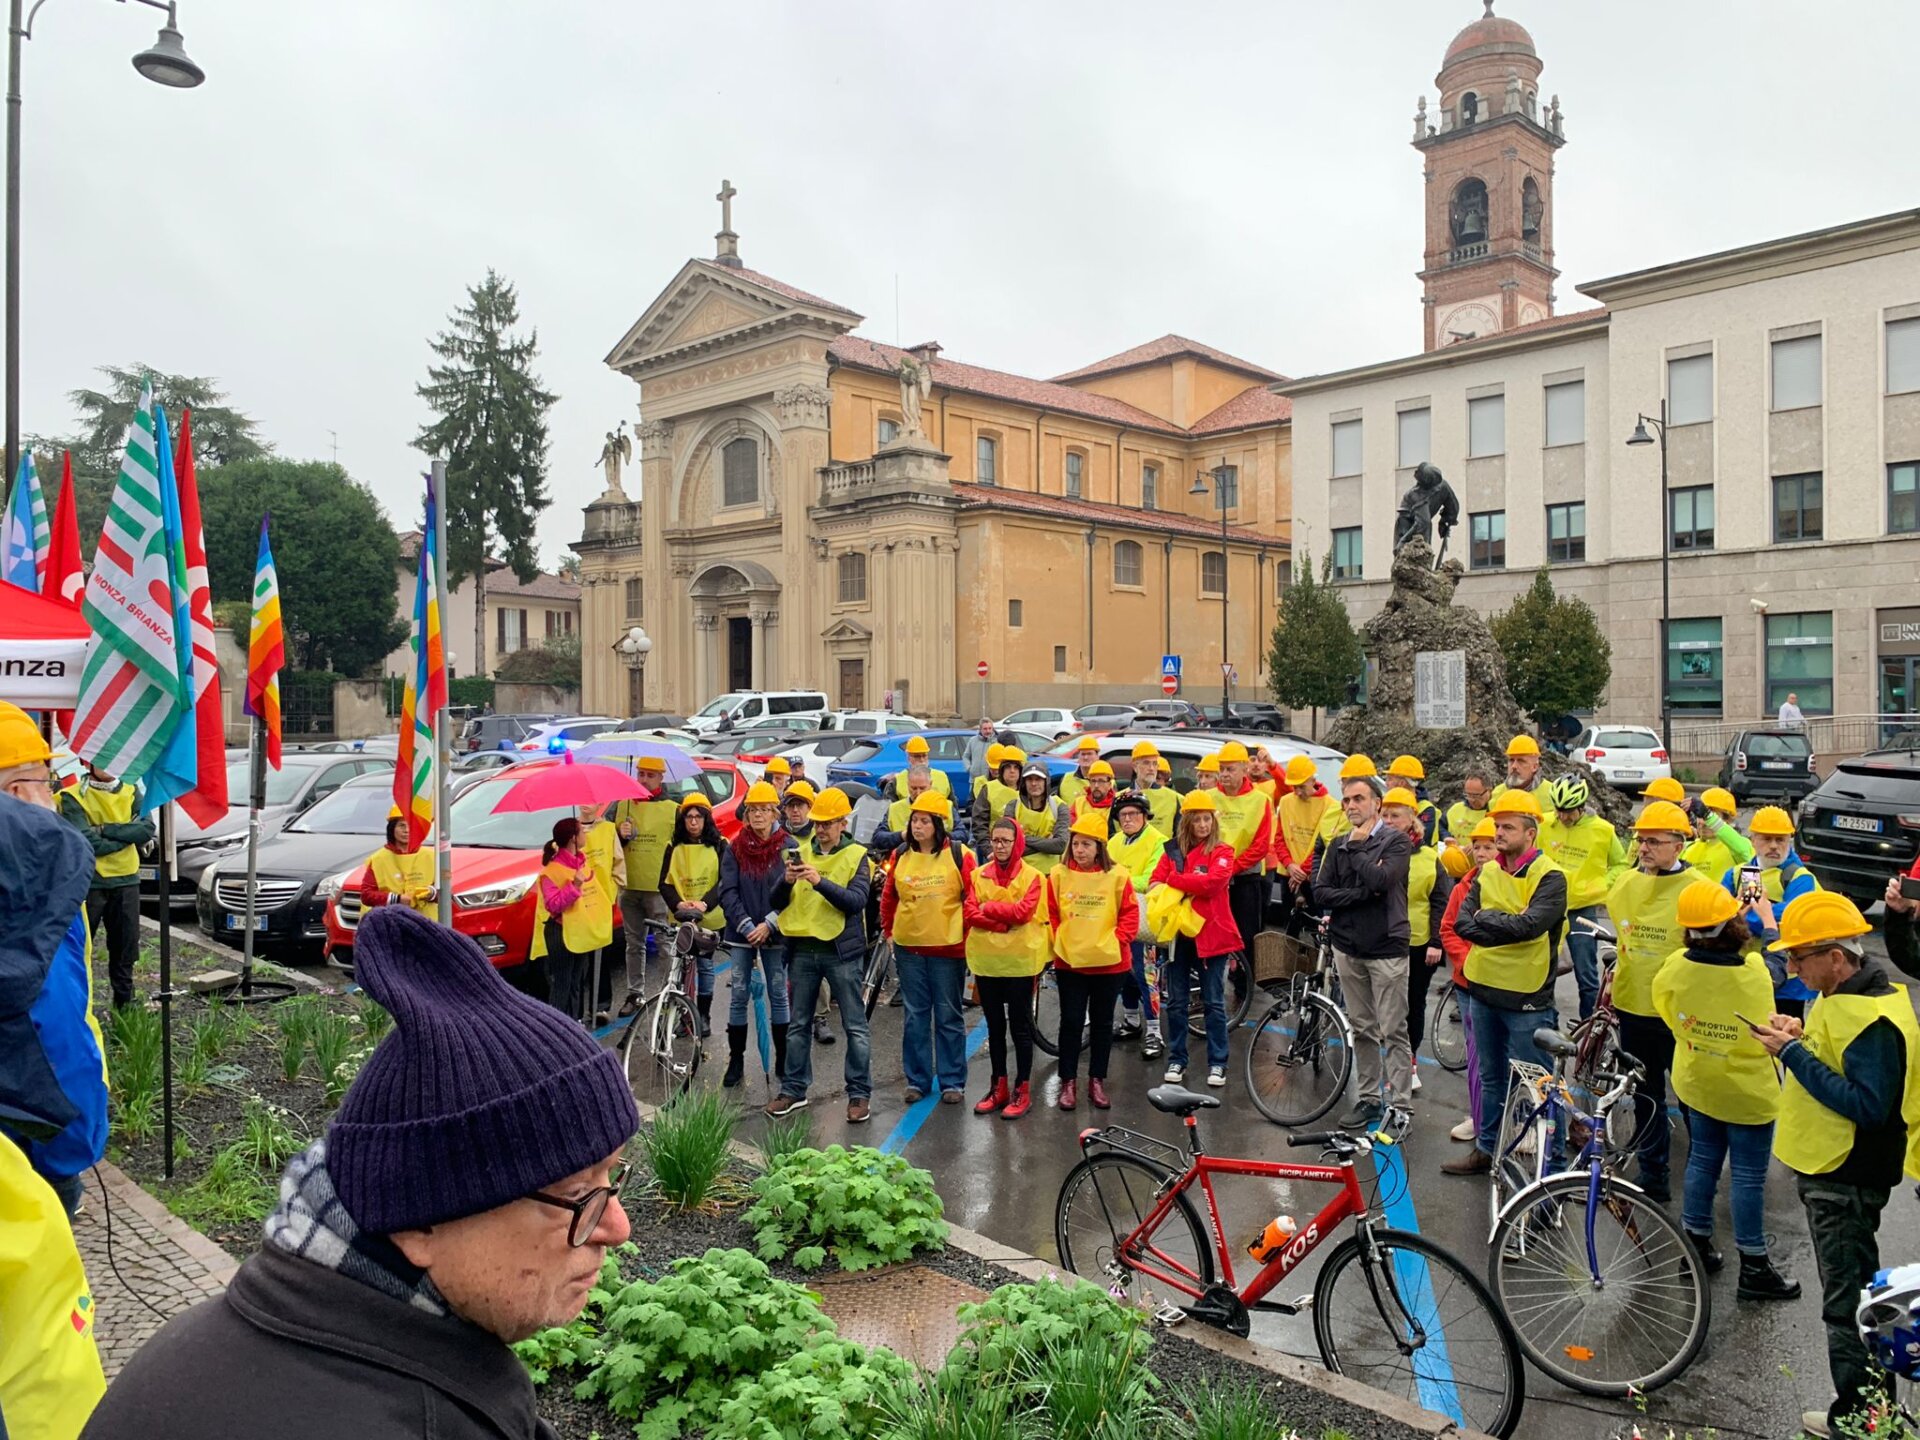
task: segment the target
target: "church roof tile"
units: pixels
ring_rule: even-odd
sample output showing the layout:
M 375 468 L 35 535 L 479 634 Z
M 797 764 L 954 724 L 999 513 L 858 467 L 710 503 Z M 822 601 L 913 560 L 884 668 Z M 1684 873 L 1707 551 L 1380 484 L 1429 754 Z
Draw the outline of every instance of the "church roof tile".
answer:
M 1254 386 L 1236 396 L 1199 419 L 1190 432 L 1198 436 L 1214 434 L 1278 423 L 1291 420 L 1292 400 L 1263 386 Z
M 1285 377 L 1275 372 L 1204 344 L 1172 333 L 1053 378 L 1055 383 L 1064 383 L 1142 366 L 1180 355 L 1193 355 L 1223 367 L 1268 380 L 1279 380 Z

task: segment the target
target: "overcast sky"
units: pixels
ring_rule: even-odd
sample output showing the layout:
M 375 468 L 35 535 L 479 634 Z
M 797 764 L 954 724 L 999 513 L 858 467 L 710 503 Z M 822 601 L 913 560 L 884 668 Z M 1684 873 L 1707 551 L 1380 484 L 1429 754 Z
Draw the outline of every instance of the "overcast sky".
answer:
M 143 6 L 64 0 L 42 10 L 24 59 L 24 430 L 57 433 L 72 422 L 64 395 L 108 361 L 216 376 L 285 456 L 337 457 L 403 523 L 418 510 L 416 435 L 429 337 L 490 265 L 516 284 L 556 406 L 542 561 L 556 563 L 601 484 L 593 461 L 604 431 L 635 414 L 636 389 L 601 361 L 688 255 L 711 255 L 720 178 L 730 178 L 746 264 L 860 311 L 875 339 L 942 342 L 949 357 L 1046 377 L 1172 330 L 1296 375 L 1418 350 L 1422 186 L 1410 119 L 1454 32 L 1479 14 L 1479 0 L 1023 3 L 648 4 L 623 0 L 178 0 L 185 45 L 209 76 L 198 91 L 172 92 L 140 79 L 128 58 L 151 41 L 159 15 Z M 1503 0 L 1498 11 L 1529 26 L 1567 117 L 1555 195 L 1561 310 L 1586 307 L 1581 280 L 1920 204 L 1909 154 L 1920 7 L 1906 0 L 1676 4 L 1669 0 Z

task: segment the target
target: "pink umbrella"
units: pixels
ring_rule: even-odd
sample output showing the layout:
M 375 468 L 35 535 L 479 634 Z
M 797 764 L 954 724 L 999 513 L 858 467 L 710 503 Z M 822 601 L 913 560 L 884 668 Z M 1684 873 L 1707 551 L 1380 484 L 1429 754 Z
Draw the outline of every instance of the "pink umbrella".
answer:
M 612 803 L 619 800 L 643 798 L 649 793 L 631 776 L 611 766 L 593 763 L 576 763 L 572 753 L 562 753 L 560 764 L 541 769 L 512 784 L 494 807 L 494 812 L 536 812 L 556 807 Z

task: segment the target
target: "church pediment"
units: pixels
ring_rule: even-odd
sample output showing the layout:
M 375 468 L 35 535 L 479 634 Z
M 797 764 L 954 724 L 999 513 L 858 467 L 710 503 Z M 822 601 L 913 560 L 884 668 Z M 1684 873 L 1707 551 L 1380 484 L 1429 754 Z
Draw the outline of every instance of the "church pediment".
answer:
M 755 337 L 785 324 L 817 325 L 833 334 L 848 333 L 862 317 L 837 305 L 797 291 L 751 271 L 696 258 L 688 262 L 608 355 L 606 363 L 616 370 L 630 371 L 668 359 L 718 348 L 733 340 Z
M 837 621 L 824 632 L 822 638 L 829 643 L 854 643 L 870 641 L 872 633 L 870 629 L 857 621 L 847 618 L 843 618 Z

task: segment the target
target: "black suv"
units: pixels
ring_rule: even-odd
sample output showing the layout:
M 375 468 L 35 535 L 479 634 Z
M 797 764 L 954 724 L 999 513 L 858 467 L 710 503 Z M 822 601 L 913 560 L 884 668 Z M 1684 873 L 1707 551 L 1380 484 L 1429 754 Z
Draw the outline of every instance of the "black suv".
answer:
M 1920 852 L 1920 754 L 1910 751 L 1879 751 L 1845 761 L 1799 805 L 1797 846 L 1799 853 L 1824 886 L 1842 892 L 1863 906 L 1881 899 L 1888 879 L 1909 869 Z
M 1819 785 L 1811 742 L 1804 730 L 1752 729 L 1737 732 L 1726 749 L 1717 782 L 1730 791 L 1741 806 L 1761 797 L 1792 801 L 1805 797 Z
M 1284 732 L 1288 716 L 1272 703 L 1235 701 L 1224 708 L 1217 704 L 1200 706 L 1209 727 L 1222 730 L 1258 731 L 1277 733 Z

